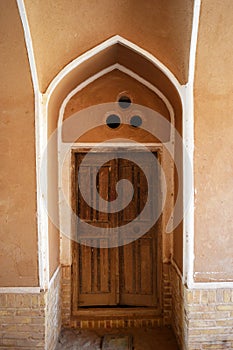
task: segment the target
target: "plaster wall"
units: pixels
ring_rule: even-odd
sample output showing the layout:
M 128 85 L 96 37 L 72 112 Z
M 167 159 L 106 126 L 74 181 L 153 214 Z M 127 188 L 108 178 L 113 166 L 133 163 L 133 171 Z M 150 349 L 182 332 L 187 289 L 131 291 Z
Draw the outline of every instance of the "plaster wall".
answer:
M 87 6 L 86 2 L 69 2 L 69 6 L 63 1 L 29 1 L 25 1 L 33 43 L 41 90 L 44 91 L 58 71 L 74 58 L 114 34 L 119 34 L 146 49 L 162 61 L 176 76 L 181 83 L 185 83 L 187 79 L 187 73 L 193 2 L 181 0 L 175 2 L 170 0 L 165 4 L 162 0 L 150 1 L 142 6 L 140 1 L 124 3 L 120 1 L 108 3 L 102 2 L 95 7 Z M 3 9 L 1 23 L 4 31 L 8 30 L 9 34 L 3 34 L 3 54 L 5 62 L 3 66 L 2 79 L 3 92 L 1 98 L 17 98 L 17 111 L 13 114 L 21 117 L 9 122 L 13 129 L 9 133 L 15 133 L 15 140 L 20 139 L 20 147 L 15 147 L 11 161 L 18 160 L 12 166 L 15 173 L 19 174 L 15 167 L 22 154 L 29 159 L 23 168 L 18 164 L 22 178 L 20 193 L 12 186 L 12 197 L 17 204 L 17 210 L 12 209 L 15 217 L 18 209 L 22 214 L 19 220 L 15 219 L 19 233 L 14 236 L 14 243 L 9 242 L 10 256 L 8 252 L 7 243 L 4 241 L 4 263 L 6 262 L 5 255 L 9 257 L 10 262 L 9 266 L 13 265 L 12 271 L 17 270 L 23 285 L 37 285 L 37 252 L 35 190 L 34 119 L 33 92 L 24 40 L 16 2 L 3 0 L 1 4 Z M 72 80 L 71 85 L 65 83 L 58 88 L 55 95 L 56 102 L 49 105 L 48 130 L 49 134 L 56 128 L 59 108 L 63 99 L 69 91 L 77 85 L 78 81 L 88 77 L 100 69 L 117 62 L 133 69 L 145 78 L 153 83 L 158 83 L 160 89 L 168 96 L 176 110 L 176 119 L 178 131 L 182 134 L 180 103 L 178 96 L 159 71 L 149 76 L 148 72 L 153 64 L 143 62 L 143 58 L 132 51 L 130 56 L 127 48 L 122 45 L 116 45 L 81 67 L 76 77 L 68 78 Z M 59 235 L 56 229 L 50 225 L 50 277 L 58 266 L 59 252 Z M 182 244 L 176 238 L 175 255 L 180 267 L 182 267 Z M 22 109 L 29 105 L 27 116 Z M 51 190 L 57 187 L 56 181 L 51 185 Z M 4 278 L 11 279 L 11 275 L 7 272 Z M 15 228 L 9 226 L 8 222 L 9 232 L 13 232 Z M 178 236 L 181 242 L 183 237 L 178 230 Z M 34 272 L 31 280 L 29 269 Z M 57 164 L 52 164 L 55 173 Z M 11 285 L 9 280 L 2 285 Z M 23 120 L 27 125 L 22 129 Z M 4 138 L 8 137 L 4 128 Z M 20 198 L 17 203 L 17 192 Z M 7 181 L 10 182 L 9 171 Z M 20 260 L 21 268 L 17 267 Z M 23 270 L 26 276 L 21 276 Z M 26 278 L 29 282 L 22 282 Z M 112 51 L 109 56 L 107 51 Z M 12 272 L 12 278 L 16 277 Z
M 116 114 L 120 116 L 123 125 L 118 129 L 111 129 L 105 125 L 105 121 L 108 114 L 102 112 L 101 109 L 99 119 L 104 124 L 91 130 L 89 130 L 79 138 L 78 142 L 101 142 L 105 140 L 109 140 L 119 138 L 123 138 L 135 140 L 139 142 L 161 142 L 149 133 L 141 129 L 135 128 L 125 124 L 135 113 L 141 115 L 142 119 L 146 121 L 146 111 L 139 106 L 144 106 L 156 111 L 162 115 L 167 119 L 170 120 L 169 112 L 165 104 L 157 95 L 144 85 L 138 82 L 124 73 L 118 70 L 114 70 L 98 79 L 79 92 L 70 99 L 65 109 L 64 118 L 65 119 L 75 113 L 89 107 L 111 102 L 116 102 L 112 107 Z M 126 110 L 119 108 L 117 101 L 120 95 L 124 94 L 130 97 L 133 105 Z M 68 137 L 63 128 L 63 141 L 73 142 L 73 140 Z M 169 141 L 170 139 L 170 130 L 168 129 L 163 139 Z M 87 114 L 87 118 L 91 118 Z
M 83 53 L 112 36 L 118 34 L 151 52 L 171 70 L 181 83 L 187 82 L 190 37 L 193 6 L 193 0 L 150 0 L 143 2 L 139 0 L 133 1 L 118 0 L 114 1 L 105 0 L 98 2 L 91 3 L 84 0 L 77 1 L 59 0 L 26 0 L 25 4 L 31 31 L 41 92 L 45 91 L 51 81 L 64 66 Z
M 56 223 L 59 223 L 58 216 L 58 190 L 57 192 L 58 186 L 57 175 L 58 171 L 57 164 L 57 146 L 55 138 L 47 147 L 49 160 L 48 165 L 48 212 L 50 216 L 48 222 L 48 235 L 49 257 L 49 276 L 51 279 L 53 275 L 60 263 L 60 235 L 59 230 Z
M 33 90 L 23 32 L 17 6 L 14 0 L 1 0 L 0 5 L 0 50 L 1 54 L 0 77 L 0 124 L 0 156 L 1 162 L 0 185 L 1 196 L 0 205 L 0 287 L 17 286 L 38 286 L 38 265 L 37 242 L 36 213 L 35 147 L 34 126 L 34 103 Z
M 72 114 L 73 110 L 78 111 L 91 106 L 98 104 L 112 102 L 117 102 L 118 96 L 124 95 L 128 95 L 131 99 L 133 103 L 147 107 L 156 110 L 169 120 L 169 113 L 165 104 L 157 95 L 144 85 L 119 70 L 115 69 L 115 70 L 111 72 L 106 74 L 98 79 L 94 82 L 83 89 L 77 94 L 70 99 L 67 105 L 65 110 L 64 119 Z
M 62 103 L 69 93 L 82 83 L 101 71 L 117 63 L 130 70 L 135 73 L 160 90 L 167 98 L 170 102 L 173 108 L 175 113 L 176 127 L 179 133 L 182 134 L 182 107 L 179 95 L 175 87 L 166 75 L 153 63 L 144 56 L 122 43 L 114 43 L 105 48 L 94 54 L 90 58 L 90 50 L 88 59 L 75 67 L 65 75 L 61 81 L 57 84 L 56 89 L 52 91 L 49 102 L 48 109 L 48 132 L 49 136 L 56 130 L 59 111 Z M 47 94 L 51 92 L 51 87 L 47 90 Z M 100 98 L 104 101 L 104 96 Z
M 195 78 L 195 156 L 194 160 L 195 170 L 195 261 L 194 276 L 196 281 L 232 281 L 233 259 L 233 191 L 233 160 L 232 156 L 233 146 L 233 105 L 232 101 L 233 91 L 233 58 L 232 54 L 233 20 L 233 2 L 229 0 L 202 1 L 197 51 Z

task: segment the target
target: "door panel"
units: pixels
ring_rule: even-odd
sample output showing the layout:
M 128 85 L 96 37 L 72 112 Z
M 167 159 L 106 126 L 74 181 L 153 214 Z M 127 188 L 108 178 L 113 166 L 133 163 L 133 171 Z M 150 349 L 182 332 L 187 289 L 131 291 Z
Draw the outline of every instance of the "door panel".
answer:
M 79 270 L 79 286 L 78 301 L 80 306 L 109 305 L 116 305 L 115 284 L 115 268 L 114 264 L 115 258 L 115 252 L 113 249 L 101 248 L 95 248 L 79 244 L 78 246 L 79 252 L 79 262 L 78 266 Z M 91 244 L 90 240 L 87 244 Z M 108 243 L 106 240 L 106 247 Z
M 156 208 L 158 174 L 150 174 L 154 179 L 154 184 L 150 190 L 154 192 L 155 201 L 147 210 L 143 222 L 140 214 L 146 204 L 148 189 L 147 181 L 143 172 L 136 164 L 124 158 L 123 153 L 121 158 L 118 153 L 115 160 L 112 153 L 112 160 L 105 163 L 99 170 L 96 179 L 97 192 L 94 186 L 94 174 L 100 163 L 104 161 L 104 155 L 100 153 L 91 155 L 88 163 L 81 170 L 83 174 L 82 180 L 85 188 L 89 189 L 87 197 L 91 204 L 98 205 L 97 191 L 103 199 L 107 200 L 106 209 L 116 197 L 116 185 L 119 180 L 126 179 L 133 185 L 134 193 L 132 200 L 124 209 L 117 213 L 107 213 L 98 211 L 87 205 L 78 188 L 78 168 L 85 154 L 76 154 L 76 208 L 79 218 L 93 226 L 109 228 L 124 225 L 135 219 L 138 223 L 138 232 L 129 232 L 130 239 L 135 236 L 135 240 L 130 244 L 125 236 L 125 245 L 115 248 L 108 248 L 108 236 L 97 237 L 90 234 L 87 228 L 78 233 L 84 244 L 74 244 L 73 261 L 74 277 L 73 288 L 77 290 L 74 294 L 78 300 L 76 304 L 80 307 L 85 306 L 114 306 L 118 305 L 139 306 L 155 306 L 157 301 L 156 282 L 157 278 L 156 235 L 156 225 L 139 239 L 136 238 L 142 224 L 151 219 L 151 214 Z M 144 167 L 150 168 L 149 159 L 148 162 L 144 153 L 140 155 Z M 101 248 L 89 247 L 95 241 L 101 242 Z M 127 195 L 127 191 L 122 187 L 122 195 Z M 86 182 L 88 174 L 91 178 L 91 183 Z M 79 226 L 77 221 L 77 231 Z
M 152 239 L 145 238 L 141 238 L 130 244 L 120 247 L 120 300 L 120 305 L 141 306 L 153 306 L 156 304 L 155 281 L 156 276 L 155 273 L 155 262 L 152 263 L 154 256 L 152 244 L 153 244 Z
M 78 261 L 76 268 L 78 270 L 76 274 L 78 280 L 76 286 L 78 293 L 78 306 L 84 306 L 107 305 L 116 305 L 116 287 L 115 272 L 116 250 L 112 248 L 108 249 L 108 237 L 94 236 L 88 230 L 88 226 L 80 232 L 79 227 L 79 222 L 77 222 L 77 227 L 79 238 L 83 244 L 75 244 L 76 253 L 74 259 Z M 115 215 L 100 211 L 92 208 L 98 207 L 98 200 L 97 191 L 104 200 L 108 202 L 115 197 L 115 162 L 112 160 L 106 163 L 97 171 L 99 164 L 104 163 L 104 154 L 88 154 L 89 158 L 87 164 L 79 169 L 80 164 L 84 158 L 85 154 L 79 154 L 77 158 L 76 168 L 76 185 L 81 180 L 86 191 L 86 195 L 91 204 L 91 207 L 86 203 L 82 195 L 78 186 L 76 186 L 76 209 L 79 218 L 91 225 L 99 227 L 109 228 L 113 226 L 116 220 Z M 96 183 L 96 189 L 94 186 L 94 177 L 97 172 Z M 90 176 L 90 184 L 87 180 L 87 176 Z M 78 179 L 78 169 L 81 175 Z M 104 248 L 95 248 L 99 246 Z
M 139 225 L 134 228 L 137 232 L 128 232 L 131 239 L 135 234 L 135 240 L 131 243 L 124 245 L 119 248 L 120 274 L 119 273 L 120 285 L 120 305 L 143 306 L 153 306 L 156 302 L 156 256 L 155 252 L 156 240 L 156 229 L 154 225 L 150 230 L 140 238 L 136 239 L 138 233 L 145 222 L 151 220 L 151 212 L 156 209 L 156 181 L 150 181 L 150 191 L 153 191 L 154 201 L 148 208 L 142 218 L 140 214 L 146 205 L 148 189 L 147 180 L 143 171 L 144 169 L 150 170 L 150 159 L 144 154 L 140 154 L 136 157 L 143 164 L 143 170 L 133 162 L 123 159 L 120 161 L 119 172 L 119 176 L 129 180 L 132 184 L 134 189 L 134 195 L 131 203 L 123 212 L 120 224 L 124 225 L 135 219 Z M 153 174 L 149 171 L 149 176 L 157 178 L 157 174 Z

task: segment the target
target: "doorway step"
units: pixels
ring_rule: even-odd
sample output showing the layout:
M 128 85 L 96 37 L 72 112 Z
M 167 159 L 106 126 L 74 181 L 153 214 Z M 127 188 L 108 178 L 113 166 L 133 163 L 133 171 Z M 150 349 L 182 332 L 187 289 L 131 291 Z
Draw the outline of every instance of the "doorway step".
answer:
M 102 346 L 102 350 L 132 350 L 133 348 L 133 339 L 132 335 L 114 334 L 106 334 L 108 335 L 104 335 L 103 340 Z
M 55 350 L 75 350 L 79 349 L 86 350 L 106 350 L 111 348 L 103 348 L 104 343 L 104 339 L 112 339 L 107 337 L 108 335 L 113 336 L 117 339 L 116 335 L 129 337 L 132 341 L 132 350 L 166 350 L 179 350 L 175 337 L 171 328 L 167 327 L 161 327 L 154 329 L 145 328 L 137 329 L 133 328 L 123 329 L 95 329 L 91 330 L 77 329 L 62 329 L 59 338 L 57 345 Z M 126 350 L 128 348 L 117 348 L 117 350 Z M 111 350 L 116 349 L 112 347 Z

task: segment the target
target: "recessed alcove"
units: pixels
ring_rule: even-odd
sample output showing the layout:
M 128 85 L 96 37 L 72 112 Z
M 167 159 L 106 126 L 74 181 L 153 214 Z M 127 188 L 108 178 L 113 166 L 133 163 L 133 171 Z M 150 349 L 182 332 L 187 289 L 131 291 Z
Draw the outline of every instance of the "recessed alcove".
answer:
M 117 320 L 122 317 L 129 323 L 135 313 L 142 324 L 148 320 L 155 325 L 169 324 L 171 315 L 168 306 L 172 297 L 165 292 L 165 286 L 170 284 L 169 273 L 172 255 L 182 269 L 182 239 L 178 244 L 173 245 L 179 232 L 175 230 L 167 235 L 166 226 L 172 214 L 176 198 L 182 199 L 182 184 L 175 175 L 182 171 L 182 158 L 178 163 L 180 168 L 176 170 L 174 154 L 182 155 L 182 147 L 178 135 L 182 133 L 182 106 L 178 91 L 174 84 L 158 65 L 128 46 L 116 43 L 89 57 L 86 61 L 76 65 L 59 81 L 50 96 L 48 107 L 48 116 L 50 119 L 50 134 L 56 126 L 54 115 L 59 115 L 58 128 L 58 151 L 60 155 L 60 143 L 70 147 L 64 162 L 59 163 L 48 176 L 56 177 L 56 172 L 62 176 L 58 180 L 60 191 L 57 195 L 60 205 L 58 209 L 61 232 L 68 221 L 69 237 L 75 237 L 75 225 L 63 207 L 61 193 L 61 188 L 65 193 L 65 199 L 71 207 L 75 201 L 77 211 L 77 192 L 78 186 L 76 174 L 80 157 L 89 152 L 91 147 L 110 140 L 104 152 L 112 153 L 112 157 L 121 150 L 122 154 L 132 154 L 135 149 L 115 139 L 122 139 L 143 144 L 157 159 L 164 174 L 164 179 L 160 173 L 151 175 L 164 203 L 163 213 L 157 222 L 154 235 L 150 243 L 144 239 L 138 247 L 134 243 L 128 252 L 119 250 L 115 252 L 114 258 L 105 254 L 98 248 L 80 248 L 81 245 L 62 235 L 61 246 L 61 260 L 62 268 L 67 277 L 62 283 L 65 287 L 68 277 L 69 293 L 63 295 L 64 326 L 76 326 L 85 320 Z M 146 255 L 149 259 L 145 265 L 152 266 L 151 277 L 152 285 L 145 284 L 144 280 L 132 281 L 131 288 L 134 288 L 134 303 L 124 302 L 133 293 L 128 286 L 123 293 L 122 284 L 131 273 L 126 271 L 120 260 L 130 253 L 132 257 L 127 264 L 133 268 L 133 275 L 146 275 L 142 268 Z M 111 282 L 109 286 L 110 295 L 113 287 L 117 294 L 112 299 L 97 297 L 101 289 L 98 281 L 104 280 L 100 261 L 107 266 L 105 260 L 110 261 L 110 266 L 119 266 L 116 273 L 108 269 Z M 94 269 L 85 275 L 80 275 L 80 271 L 90 263 Z M 106 122 L 110 116 L 119 119 L 112 129 Z M 115 163 L 108 168 L 116 168 L 118 175 L 126 165 L 118 162 L 117 169 Z M 137 171 L 131 165 L 127 165 L 130 173 Z M 155 136 L 157 129 L 161 131 L 160 137 Z M 125 109 L 119 102 L 121 96 L 123 100 Z M 90 170 L 95 164 L 94 158 L 90 165 Z M 163 128 L 159 118 L 165 120 Z M 99 145 L 99 158 L 103 152 Z M 120 279 L 112 280 L 113 276 L 120 276 Z M 100 176 L 104 181 L 105 175 L 100 172 Z M 153 123 L 152 113 L 157 116 Z M 125 271 L 121 280 L 120 273 Z M 104 186 L 98 183 L 99 189 Z M 56 190 L 53 184 L 50 189 Z M 128 175 L 132 183 L 132 175 Z M 141 205 L 139 199 L 136 205 Z M 99 221 L 95 219 L 95 226 Z M 135 285 L 141 286 L 138 290 Z M 112 186 L 109 181 L 108 188 Z M 74 118 L 75 122 L 69 123 Z M 173 130 L 178 129 L 178 134 Z M 79 137 L 75 137 L 78 131 Z M 142 260 L 138 260 L 140 255 Z

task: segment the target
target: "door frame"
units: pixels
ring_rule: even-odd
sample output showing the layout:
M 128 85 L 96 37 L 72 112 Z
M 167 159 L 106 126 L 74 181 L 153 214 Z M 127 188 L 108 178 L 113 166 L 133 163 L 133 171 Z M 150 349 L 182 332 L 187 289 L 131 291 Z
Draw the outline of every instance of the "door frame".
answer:
M 157 223 L 158 230 L 157 245 L 157 252 L 156 256 L 157 262 L 157 291 L 158 301 L 156 307 L 123 307 L 95 308 L 97 307 L 80 308 L 78 304 L 78 283 L 76 283 L 76 289 L 74 281 L 78 281 L 78 277 L 75 274 L 74 263 L 74 248 L 77 243 L 72 240 L 71 247 L 72 262 L 71 269 L 71 312 L 72 316 L 79 317 L 83 319 L 90 319 L 104 317 L 102 318 L 127 317 L 135 316 L 144 317 L 155 317 L 161 315 L 162 311 L 162 298 L 163 288 L 162 283 L 163 249 L 162 238 L 164 230 L 164 226 L 163 213 L 162 213 Z M 92 149 L 89 144 L 77 144 L 79 145 L 74 145 L 71 151 L 71 204 L 74 211 L 76 210 L 76 203 L 75 164 L 75 157 L 77 153 L 86 153 L 91 151 Z M 142 152 L 142 147 L 128 144 L 114 143 L 102 145 L 95 144 L 95 152 L 112 152 L 117 151 L 128 152 L 126 151 Z M 163 145 L 159 144 L 143 144 L 151 153 L 157 153 L 157 159 L 162 166 L 163 156 Z M 76 227 L 75 223 L 72 223 L 72 231 L 75 232 Z M 160 172 L 159 174 L 159 178 L 161 182 Z M 163 187 L 163 183 L 159 188 Z

